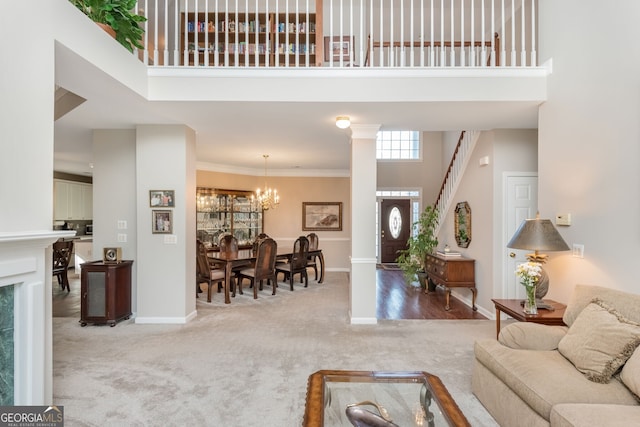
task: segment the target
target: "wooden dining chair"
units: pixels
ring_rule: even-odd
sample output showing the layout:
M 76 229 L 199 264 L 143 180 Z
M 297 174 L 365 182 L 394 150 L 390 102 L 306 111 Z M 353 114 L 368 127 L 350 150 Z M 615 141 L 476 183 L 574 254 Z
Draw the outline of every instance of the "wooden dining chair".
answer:
M 315 233 L 311 233 L 306 236 L 309 241 L 309 251 L 317 250 L 319 246 L 319 236 Z M 310 255 L 307 259 L 307 263 L 306 267 L 314 269 L 315 276 L 315 280 L 318 281 L 317 255 Z
M 277 252 L 277 243 L 272 238 L 267 238 L 260 241 L 257 249 L 255 263 L 253 267 L 241 269 L 237 274 L 237 282 L 239 293 L 243 295 L 242 286 L 243 278 L 248 278 L 251 282 L 253 289 L 254 299 L 257 299 L 258 287 L 262 290 L 264 280 L 267 280 L 267 286 L 271 281 L 272 287 L 272 295 L 276 295 L 276 289 L 277 285 L 275 264 Z
M 204 282 L 208 283 L 207 298 L 207 303 L 212 301 L 211 289 L 214 283 L 217 283 L 219 292 L 225 281 L 225 272 L 224 270 L 213 267 L 209 261 L 206 248 L 203 242 L 197 239 L 196 243 L 197 247 L 196 293 L 197 298 L 200 290 L 200 284 Z
M 294 243 L 293 252 L 289 263 L 283 264 L 276 264 L 276 274 L 282 272 L 284 276 L 284 281 L 289 280 L 290 286 L 290 290 L 294 291 L 293 282 L 295 274 L 301 274 L 301 283 L 304 278 L 305 287 L 308 287 L 307 264 L 309 245 L 309 240 L 304 236 L 299 236 Z
M 68 276 L 68 269 L 73 249 L 73 240 L 66 241 L 62 238 L 52 244 L 53 252 L 53 259 L 52 272 L 54 276 L 56 276 L 59 284 L 64 291 L 65 287 L 69 293 L 70 292 L 70 288 Z

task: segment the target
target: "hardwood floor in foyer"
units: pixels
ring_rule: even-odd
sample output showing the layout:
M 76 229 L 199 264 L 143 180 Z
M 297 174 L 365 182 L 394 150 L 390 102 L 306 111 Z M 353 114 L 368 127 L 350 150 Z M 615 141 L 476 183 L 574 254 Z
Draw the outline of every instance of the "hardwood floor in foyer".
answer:
M 426 294 L 417 286 L 407 286 L 402 276 L 402 272 L 396 269 L 379 267 L 376 271 L 377 281 L 377 300 L 376 315 L 378 319 L 486 319 L 486 317 L 474 311 L 468 306 L 454 297 L 450 297 L 450 311 L 445 311 L 445 291 L 439 287 L 433 292 Z M 55 278 L 53 278 L 53 317 L 75 317 L 80 319 L 80 289 L 81 285 L 79 276 L 70 269 L 69 278 L 71 291 L 68 293 L 59 287 Z

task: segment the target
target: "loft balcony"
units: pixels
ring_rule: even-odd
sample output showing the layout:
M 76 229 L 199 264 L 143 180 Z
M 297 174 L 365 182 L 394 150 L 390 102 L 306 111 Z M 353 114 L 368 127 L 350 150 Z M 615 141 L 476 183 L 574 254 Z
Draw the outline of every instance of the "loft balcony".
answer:
M 538 66 L 536 47 L 536 0 L 222 0 L 140 0 L 134 10 L 147 18 L 142 50 L 133 52 L 149 67 L 212 68 L 375 68 L 380 69 L 411 68 L 534 68 Z

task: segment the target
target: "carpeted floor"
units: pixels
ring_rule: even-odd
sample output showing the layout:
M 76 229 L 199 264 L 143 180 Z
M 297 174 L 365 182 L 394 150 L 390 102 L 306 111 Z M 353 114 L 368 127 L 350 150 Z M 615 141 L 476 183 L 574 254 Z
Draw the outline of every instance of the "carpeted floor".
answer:
M 474 339 L 494 336 L 495 324 L 488 320 L 384 320 L 375 325 L 349 325 L 348 320 L 348 281 L 346 273 L 328 273 L 324 284 L 310 283 L 309 288 L 296 287 L 294 293 L 280 285 L 276 297 L 263 290 L 256 301 L 249 292 L 235 297 L 229 305 L 223 304 L 222 294 L 216 294 L 211 305 L 202 297 L 197 301 L 198 317 L 187 325 L 137 325 L 131 320 L 119 323 L 116 327 L 100 326 L 80 327 L 76 318 L 54 318 L 54 404 L 64 405 L 66 426 L 300 426 L 303 418 L 308 375 L 321 369 L 426 371 L 439 376 L 473 427 L 497 425 L 471 392 L 470 381 Z

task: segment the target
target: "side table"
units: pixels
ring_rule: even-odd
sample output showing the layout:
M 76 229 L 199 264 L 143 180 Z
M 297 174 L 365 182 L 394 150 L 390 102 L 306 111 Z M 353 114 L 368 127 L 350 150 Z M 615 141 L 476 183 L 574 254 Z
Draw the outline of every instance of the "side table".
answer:
M 496 337 L 497 339 L 500 331 L 500 313 L 502 312 L 521 322 L 530 322 L 548 325 L 566 325 L 563 321 L 563 316 L 567 305 L 551 300 L 542 300 L 546 303 L 552 306 L 555 310 L 542 309 L 538 309 L 538 314 L 535 315 L 525 314 L 521 303 L 522 299 L 492 299 L 496 310 Z

